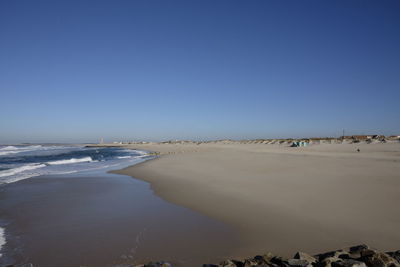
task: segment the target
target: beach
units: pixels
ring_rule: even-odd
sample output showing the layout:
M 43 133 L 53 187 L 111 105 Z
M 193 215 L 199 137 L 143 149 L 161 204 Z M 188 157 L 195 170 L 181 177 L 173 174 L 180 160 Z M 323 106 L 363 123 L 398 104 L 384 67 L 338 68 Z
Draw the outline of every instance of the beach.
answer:
M 62 146 L 8 146 L 3 149 L 2 166 L 13 166 L 0 172 L 0 213 L 0 266 L 28 264 L 41 267 L 66 266 L 118 266 L 158 260 L 168 261 L 175 266 L 200 266 L 205 262 L 217 262 L 236 255 L 236 248 L 240 242 L 234 230 L 225 224 L 184 207 L 169 203 L 154 194 L 148 183 L 128 176 L 107 173 L 107 171 L 122 168 L 152 158 L 144 151 L 129 150 L 117 148 L 93 148 Z
M 122 145 L 121 146 L 158 152 L 161 157 L 115 172 L 127 175 L 149 182 L 155 193 L 167 201 L 190 209 L 232 226 L 242 239 L 236 254 L 239 258 L 269 251 L 281 255 L 288 256 L 297 251 L 304 251 L 311 254 L 332 249 L 363 243 L 380 250 L 396 250 L 400 241 L 398 204 L 400 200 L 400 142 L 381 143 L 329 144 L 322 143 L 310 145 L 306 147 L 291 147 L 287 144 L 268 144 L 253 142 L 213 142 L 201 143 L 190 142 L 163 144 L 157 143 Z

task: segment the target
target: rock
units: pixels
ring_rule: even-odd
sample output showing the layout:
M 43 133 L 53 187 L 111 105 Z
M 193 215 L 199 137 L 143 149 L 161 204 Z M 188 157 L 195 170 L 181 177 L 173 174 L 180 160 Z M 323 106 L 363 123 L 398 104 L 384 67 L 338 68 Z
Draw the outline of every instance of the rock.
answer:
M 244 266 L 247 267 L 249 267 L 258 266 L 259 264 L 256 260 L 252 259 L 246 259 L 244 262 Z
M 302 259 L 289 259 L 288 262 L 289 266 L 300 267 L 312 267 L 312 264 L 306 260 Z
M 290 259 L 279 257 L 269 253 L 262 255 L 258 255 L 251 258 L 240 260 L 227 260 L 222 262 L 218 265 L 212 264 L 204 264 L 203 267 L 400 267 L 400 250 L 392 252 L 388 252 L 384 253 L 370 248 L 366 245 L 360 245 L 347 248 L 346 249 L 331 251 L 312 256 L 306 253 L 298 252 Z M 113 267 L 173 267 L 169 262 L 151 262 L 147 264 L 137 265 L 119 265 Z M 33 267 L 32 263 L 31 264 L 20 265 L 2 266 L 5 267 Z
M 389 255 L 385 253 L 378 252 L 372 255 L 373 256 L 363 257 L 362 259 L 368 266 L 385 267 L 396 267 L 400 266 L 400 264 L 397 260 L 393 258 Z
M 305 260 L 310 263 L 314 263 L 318 260 L 312 256 L 306 253 L 301 252 L 297 252 L 294 256 L 293 258 L 296 259 Z
M 369 249 L 364 249 L 366 250 L 362 250 L 360 254 L 360 255 L 362 258 L 367 257 L 371 257 L 377 253 L 375 250 Z
M 265 254 L 262 256 L 264 261 L 268 263 L 272 260 L 271 259 L 275 257 L 272 253 L 268 252 L 270 253 Z
M 363 244 L 361 245 L 353 246 L 349 248 L 349 252 L 352 253 L 359 253 L 364 250 L 369 249 L 369 247 L 367 245 Z
M 333 262 L 337 262 L 341 260 L 341 259 L 335 256 L 331 257 L 328 257 L 319 262 L 317 262 L 317 266 L 320 267 L 331 267 Z
M 280 257 L 275 256 L 270 259 L 270 263 L 275 264 L 279 266 L 287 266 L 287 265 L 284 260 L 284 259 Z
M 367 265 L 363 262 L 351 259 L 344 259 L 346 260 L 341 260 L 333 262 L 331 264 L 332 267 L 367 267 Z
M 332 251 L 316 255 L 316 259 L 317 257 L 319 261 L 322 261 L 327 258 L 334 258 L 338 259 L 341 255 L 348 254 L 346 251 L 342 250 L 335 250 L 337 251 Z
M 338 257 L 338 258 L 343 259 L 357 259 L 360 257 L 353 258 L 355 257 L 353 257 L 349 254 L 347 253 L 343 253 L 345 254 L 340 254 Z
M 400 250 L 393 252 L 387 252 L 387 254 L 397 261 L 399 264 L 400 262 Z
M 172 267 L 172 264 L 171 264 L 167 262 L 154 262 L 156 263 L 151 262 L 149 263 L 144 265 L 144 267 Z
M 254 257 L 253 260 L 257 262 L 259 264 L 267 263 L 269 261 L 265 260 L 264 256 L 263 256 L 258 255 Z
M 222 262 L 219 264 L 223 267 L 243 267 L 245 266 L 243 262 L 235 260 L 227 260 Z

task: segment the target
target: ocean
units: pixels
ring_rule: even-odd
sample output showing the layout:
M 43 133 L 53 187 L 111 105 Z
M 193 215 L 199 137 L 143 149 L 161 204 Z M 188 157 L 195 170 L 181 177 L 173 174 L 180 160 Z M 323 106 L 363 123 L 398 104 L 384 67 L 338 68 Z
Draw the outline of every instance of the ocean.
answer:
M 20 180 L 43 175 L 50 175 L 65 174 L 106 169 L 106 168 L 119 167 L 131 165 L 147 157 L 149 157 L 145 151 L 131 150 L 122 148 L 90 147 L 71 145 L 19 145 L 17 146 L 0 146 L 0 185 L 15 182 Z

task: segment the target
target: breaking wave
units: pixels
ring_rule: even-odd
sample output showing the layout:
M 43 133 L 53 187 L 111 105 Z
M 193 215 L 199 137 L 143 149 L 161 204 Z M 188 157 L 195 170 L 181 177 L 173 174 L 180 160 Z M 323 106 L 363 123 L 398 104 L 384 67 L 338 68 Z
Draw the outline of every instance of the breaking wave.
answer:
M 143 158 L 149 156 L 146 151 L 131 150 L 122 148 L 106 148 L 77 146 L 47 145 L 18 145 L 14 146 L 0 146 L 0 185 L 10 183 L 37 176 L 48 175 L 66 174 L 87 171 L 94 171 L 124 165 L 128 166 L 137 162 Z
M 26 165 L 19 167 L 11 169 L 0 171 L 0 177 L 12 176 L 13 175 L 26 171 L 33 170 L 47 166 L 44 164 L 32 164 L 30 165 Z
M 85 157 L 83 158 L 74 158 L 63 160 L 53 161 L 47 162 L 47 164 L 52 165 L 57 165 L 68 164 L 84 162 L 93 162 L 92 158 L 90 157 Z

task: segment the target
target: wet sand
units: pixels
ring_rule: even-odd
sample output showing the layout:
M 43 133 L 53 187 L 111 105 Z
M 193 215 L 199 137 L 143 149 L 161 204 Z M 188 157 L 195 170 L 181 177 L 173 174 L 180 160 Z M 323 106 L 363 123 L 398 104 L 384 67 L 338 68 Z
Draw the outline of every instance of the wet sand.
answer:
M 314 253 L 364 243 L 381 250 L 396 250 L 400 241 L 400 215 L 397 211 L 400 200 L 400 143 L 382 144 L 331 144 L 312 145 L 308 147 L 294 148 L 282 145 L 205 143 L 201 144 L 159 144 L 131 145 L 127 147 L 157 151 L 161 153 L 162 157 L 117 172 L 149 181 L 155 193 L 170 202 L 180 205 L 232 225 L 241 236 L 241 248 L 236 257 L 256 255 L 268 251 L 288 256 L 299 250 Z
M 168 203 L 153 194 L 147 183 L 123 175 L 103 174 L 99 176 L 35 177 L 0 187 L 0 202 L 1 226 L 6 228 L 7 242 L 2 252 L 5 256 L 0 259 L 0 264 L 30 262 L 39 267 L 69 266 L 112 266 L 125 263 L 142 263 L 150 261 L 163 260 L 172 262 L 177 266 L 199 266 L 205 262 L 217 262 L 235 254 L 234 250 L 238 242 L 233 231 L 224 224 L 195 213 L 191 210 Z

